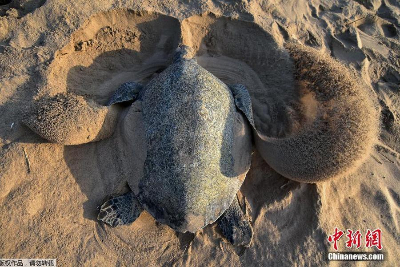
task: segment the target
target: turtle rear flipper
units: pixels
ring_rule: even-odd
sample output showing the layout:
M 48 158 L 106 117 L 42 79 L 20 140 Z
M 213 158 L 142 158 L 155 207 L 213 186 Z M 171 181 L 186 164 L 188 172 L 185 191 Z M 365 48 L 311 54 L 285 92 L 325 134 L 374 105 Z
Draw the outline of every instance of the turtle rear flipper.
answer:
M 232 244 L 236 246 L 243 246 L 247 247 L 250 246 L 253 234 L 253 231 L 249 221 L 246 215 L 242 209 L 236 196 L 231 205 L 219 219 L 217 223 L 224 237 Z
M 97 219 L 104 222 L 112 227 L 116 227 L 116 226 L 129 224 L 135 221 L 139 216 L 142 211 L 141 207 L 133 192 L 132 191 L 125 194 L 111 199 L 105 202 L 101 207 Z

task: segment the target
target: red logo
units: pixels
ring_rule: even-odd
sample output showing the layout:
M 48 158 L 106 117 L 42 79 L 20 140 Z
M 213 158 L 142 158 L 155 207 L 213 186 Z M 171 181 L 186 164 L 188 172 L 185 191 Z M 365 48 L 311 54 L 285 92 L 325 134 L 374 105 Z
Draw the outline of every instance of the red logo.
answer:
M 351 248 L 352 248 L 354 244 L 357 247 L 355 248 L 360 248 L 361 246 L 361 234 L 359 230 L 358 230 L 353 233 L 353 231 L 349 229 L 348 230 L 348 235 L 347 233 L 348 241 L 346 243 L 346 247 Z
M 365 247 L 368 248 L 374 247 L 374 246 L 380 250 L 383 248 L 382 243 L 381 229 L 376 229 L 372 231 L 368 229 L 367 230 L 365 237 Z M 362 236 L 359 230 L 354 231 L 350 229 L 347 229 L 348 234 L 345 236 L 347 237 L 346 246 L 348 248 L 356 247 L 357 249 L 361 247 L 361 244 Z M 335 228 L 334 232 L 332 235 L 328 236 L 328 240 L 331 244 L 333 241 L 334 245 L 333 246 L 335 250 L 338 250 L 337 244 L 339 240 L 344 234 L 345 233 L 336 227 Z
M 366 236 L 366 247 L 371 247 L 375 246 L 376 247 L 380 250 L 382 249 L 381 236 L 381 230 L 379 229 L 377 229 L 373 231 L 370 231 L 368 228 Z
M 328 241 L 330 242 L 334 242 L 334 249 L 337 250 L 337 242 L 344 233 L 344 232 L 340 230 L 338 232 L 338 228 L 335 228 L 335 233 L 332 235 L 328 237 Z

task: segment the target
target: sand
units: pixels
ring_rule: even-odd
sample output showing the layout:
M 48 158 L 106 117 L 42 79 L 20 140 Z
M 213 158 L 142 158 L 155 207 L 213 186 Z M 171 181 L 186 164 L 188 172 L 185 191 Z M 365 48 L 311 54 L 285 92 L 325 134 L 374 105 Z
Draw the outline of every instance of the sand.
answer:
M 334 228 L 358 230 L 363 234 L 369 229 L 381 229 L 383 250 L 387 259 L 380 265 L 395 266 L 400 259 L 398 249 L 400 242 L 400 97 L 399 91 L 400 39 L 399 35 L 400 5 L 392 0 L 372 1 L 321 1 L 151 1 L 80 1 L 35 1 L 15 0 L 0 7 L 0 258 L 57 258 L 59 266 L 221 266 L 288 266 L 341 265 L 326 260 L 328 251 L 335 251 L 326 238 L 334 232 Z M 374 139 L 372 149 L 365 152 L 360 163 L 343 176 L 315 184 L 293 182 L 274 171 L 255 150 L 251 167 L 241 190 L 248 202 L 254 233 L 252 245 L 247 249 L 234 247 L 221 237 L 215 223 L 193 234 L 177 233 L 167 226 L 157 223 L 146 211 L 131 225 L 113 229 L 98 223 L 96 209 L 108 196 L 127 192 L 127 180 L 133 185 L 141 175 L 145 154 L 141 117 L 138 106 L 120 108 L 114 134 L 110 138 L 87 144 L 71 146 L 50 143 L 32 132 L 22 121 L 37 100 L 62 93 L 71 93 L 103 106 L 121 82 L 133 80 L 145 83 L 169 64 L 173 51 L 180 41 L 193 47 L 199 64 L 228 84 L 241 83 L 247 87 L 252 98 L 255 123 L 260 132 L 270 137 L 283 138 L 299 130 L 316 116 L 316 104 L 312 95 L 298 89 L 302 85 L 295 78 L 295 65 L 284 45 L 291 43 L 301 44 L 339 62 L 365 91 L 379 115 L 379 130 Z M 339 243 L 339 251 L 347 251 L 344 236 Z M 375 266 L 373 262 L 361 262 L 356 266 Z M 364 246 L 358 251 L 375 251 Z

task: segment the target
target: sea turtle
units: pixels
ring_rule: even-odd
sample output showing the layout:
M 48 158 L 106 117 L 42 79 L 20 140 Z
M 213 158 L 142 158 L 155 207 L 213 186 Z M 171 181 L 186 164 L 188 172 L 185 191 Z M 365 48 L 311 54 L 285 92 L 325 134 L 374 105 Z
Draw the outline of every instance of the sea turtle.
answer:
M 112 226 L 132 223 L 139 215 L 142 208 L 148 212 L 158 221 L 168 225 L 178 232 L 194 232 L 215 221 L 226 211 L 225 217 L 229 217 L 219 223 L 222 231 L 233 244 L 248 245 L 251 239 L 252 231 L 249 222 L 242 212 L 236 197 L 249 167 L 252 148 L 250 129 L 243 115 L 247 116 L 247 120 L 253 125 L 250 97 L 246 89 L 240 85 L 228 86 L 197 64 L 196 60 L 190 57 L 190 48 L 182 45 L 176 53 L 170 66 L 144 86 L 135 82 L 124 83 L 111 98 L 108 105 L 135 100 L 141 101 L 147 148 L 147 155 L 144 167 L 144 176 L 139 183 L 139 191 L 137 195 L 132 192 L 111 199 L 101 206 L 98 219 Z
M 29 127 L 43 137 L 54 142 L 71 145 L 100 140 L 111 135 L 116 123 L 116 113 L 112 107 L 118 103 L 136 101 L 135 105 L 140 107 L 143 119 L 147 154 L 137 193 L 132 191 L 106 201 L 100 208 L 98 219 L 113 227 L 133 223 L 144 208 L 157 220 L 180 232 L 195 232 L 217 220 L 222 233 L 233 245 L 249 246 L 252 238 L 252 228 L 237 198 L 237 194 L 250 167 L 253 137 L 256 148 L 267 163 L 287 178 L 304 182 L 314 182 L 342 175 L 363 158 L 371 143 L 375 121 L 357 117 L 361 113 L 367 116 L 365 109 L 370 108 L 369 100 L 360 94 L 355 84 L 347 78 L 345 71 L 333 63 L 315 56 L 312 52 L 293 46 L 288 48 L 300 68 L 318 64 L 318 71 L 305 73 L 303 78 L 315 83 L 314 101 L 321 102 L 321 110 L 316 110 L 312 117 L 313 121 L 297 134 L 284 138 L 272 138 L 261 135 L 255 128 L 250 96 L 243 84 L 227 85 L 196 63 L 188 46 L 180 45 L 171 65 L 145 85 L 135 82 L 128 82 L 121 85 L 113 95 L 105 107 L 72 95 L 62 95 L 40 103 L 25 121 Z M 341 75 L 347 79 L 336 79 L 337 75 Z M 93 119 L 95 113 L 99 119 Z

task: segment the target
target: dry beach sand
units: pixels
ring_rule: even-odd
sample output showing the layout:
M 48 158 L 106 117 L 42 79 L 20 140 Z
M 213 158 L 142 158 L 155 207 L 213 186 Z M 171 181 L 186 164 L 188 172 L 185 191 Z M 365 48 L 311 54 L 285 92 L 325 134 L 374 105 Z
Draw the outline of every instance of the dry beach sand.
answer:
M 394 266 L 399 263 L 400 227 L 400 56 L 400 5 L 396 0 L 222 1 L 127 1 L 13 0 L 0 3 L 0 258 L 56 258 L 60 266 L 290 266 L 340 265 L 344 263 L 327 261 L 327 252 L 334 249 L 327 239 L 334 232 L 334 228 L 360 230 L 363 236 L 368 229 L 381 229 L 385 261 L 379 265 Z M 83 129 L 93 141 L 108 130 L 99 126 L 106 115 L 102 106 L 121 83 L 134 80 L 145 83 L 170 63 L 172 53 L 180 42 L 193 47 L 199 64 L 228 84 L 241 83 L 247 87 L 252 97 L 256 126 L 264 135 L 280 138 L 294 135 L 313 124 L 321 110 L 327 110 L 324 119 L 332 132 L 340 126 L 340 113 L 357 111 L 353 127 L 346 133 L 359 135 L 360 139 L 340 153 L 328 149 L 328 145 L 311 139 L 310 143 L 322 158 L 326 154 L 342 162 L 355 153 L 358 159 L 337 178 L 313 184 L 293 182 L 274 171 L 255 150 L 251 167 L 240 192 L 247 198 L 254 234 L 250 248 L 236 248 L 222 238 L 216 225 L 210 225 L 194 234 L 177 233 L 167 226 L 157 223 L 146 211 L 131 225 L 112 229 L 96 221 L 97 207 L 110 195 L 127 191 L 127 180 L 136 185 L 145 157 L 142 124 L 137 106 L 114 108 L 118 113 L 115 133 L 109 138 L 88 144 L 68 146 L 51 143 L 35 134 L 22 122 L 35 101 L 43 101 L 60 93 L 69 93 L 78 95 L 70 106 L 81 105 L 83 99 L 91 100 L 85 114 L 99 113 L 97 128 Z M 322 85 L 328 85 L 333 81 L 337 81 L 340 92 L 331 91 L 334 100 L 321 103 L 326 93 Z M 356 251 L 346 248 L 344 235 L 338 242 L 339 251 Z M 347 265 L 376 266 L 377 262 L 358 262 Z M 327 63 L 331 80 L 327 81 L 322 70 Z M 370 149 L 362 149 L 359 143 L 374 143 Z M 378 251 L 363 244 L 359 251 Z M 292 48 L 294 43 L 311 58 Z M 64 121 L 65 129 L 74 126 Z M 288 160 L 297 163 L 295 155 Z M 64 114 L 57 110 L 52 114 Z

